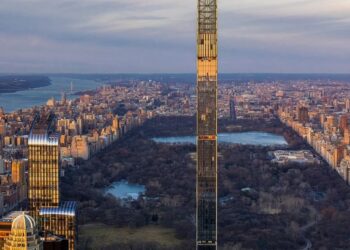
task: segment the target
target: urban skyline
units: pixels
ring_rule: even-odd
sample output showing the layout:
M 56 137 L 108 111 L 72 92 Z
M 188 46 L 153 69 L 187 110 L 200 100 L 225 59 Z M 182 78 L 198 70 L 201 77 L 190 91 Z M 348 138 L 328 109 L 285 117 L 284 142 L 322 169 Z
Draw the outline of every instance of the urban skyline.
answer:
M 0 8 L 0 100 L 0 249 L 11 250 L 179 250 L 234 250 L 260 249 L 307 250 L 350 249 L 348 233 L 350 221 L 350 74 L 337 74 L 349 71 L 350 45 L 346 31 L 350 30 L 350 4 L 345 0 L 304 0 L 224 2 L 217 0 L 198 0 L 194 2 L 162 0 L 144 1 L 111 0 L 104 2 L 93 0 L 82 1 L 4 0 Z M 168 74 L 159 72 L 192 72 L 196 70 L 196 74 Z M 246 72 L 236 74 L 218 72 Z

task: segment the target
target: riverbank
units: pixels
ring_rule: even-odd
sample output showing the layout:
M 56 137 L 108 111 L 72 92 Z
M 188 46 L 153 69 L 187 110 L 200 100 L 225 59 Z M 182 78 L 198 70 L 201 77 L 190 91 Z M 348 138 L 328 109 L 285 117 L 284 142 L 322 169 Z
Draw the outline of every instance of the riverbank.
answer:
M 90 80 L 71 78 L 63 76 L 48 76 L 50 83 L 48 85 L 41 87 L 22 90 L 12 93 L 4 93 L 0 94 L 0 102 L 6 113 L 13 112 L 20 109 L 25 109 L 43 105 L 50 99 L 53 98 L 56 100 L 60 100 L 62 97 L 62 92 L 66 92 L 66 98 L 69 100 L 73 100 L 79 97 L 74 93 L 77 92 L 91 90 L 95 91 L 95 90 L 103 85 L 103 82 L 98 82 L 94 80 Z
M 0 94 L 7 93 L 14 93 L 20 91 L 48 86 L 51 85 L 51 81 L 48 76 L 34 75 L 8 75 L 6 76 L 0 76 Z

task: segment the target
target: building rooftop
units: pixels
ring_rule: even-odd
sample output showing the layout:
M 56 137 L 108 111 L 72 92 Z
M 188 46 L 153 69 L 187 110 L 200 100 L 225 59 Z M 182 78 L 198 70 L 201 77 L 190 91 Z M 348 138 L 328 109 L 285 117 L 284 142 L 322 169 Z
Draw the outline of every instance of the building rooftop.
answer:
M 59 215 L 72 216 L 76 216 L 77 207 L 77 203 L 74 201 L 66 201 L 68 202 L 64 202 L 58 207 L 45 207 L 40 209 L 39 214 L 40 216 L 51 215 Z
M 12 230 L 25 230 L 23 231 L 33 230 L 36 226 L 36 224 L 34 220 L 31 216 L 27 215 L 23 212 L 22 213 L 14 219 L 12 223 Z
M 50 133 L 54 130 L 56 117 L 55 116 L 53 113 L 45 114 L 44 113 L 42 114 L 37 113 L 35 116 L 32 126 L 31 130 L 31 134 L 48 134 Z
M 3 216 L 0 220 L 2 222 L 12 222 L 15 218 L 24 213 L 27 214 L 29 213 L 26 211 L 13 211 Z
M 59 144 L 59 135 L 57 134 L 50 134 L 52 135 L 44 134 L 32 134 L 32 132 L 29 136 L 28 143 L 30 145 L 50 145 L 54 146 Z

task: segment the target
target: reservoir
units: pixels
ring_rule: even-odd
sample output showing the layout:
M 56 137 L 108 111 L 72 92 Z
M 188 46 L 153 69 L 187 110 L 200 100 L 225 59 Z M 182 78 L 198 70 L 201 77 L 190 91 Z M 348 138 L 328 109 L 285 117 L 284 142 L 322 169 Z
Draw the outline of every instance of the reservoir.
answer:
M 238 144 L 246 145 L 269 146 L 287 146 L 288 144 L 284 137 L 282 136 L 270 133 L 253 131 L 255 132 L 226 133 L 219 133 L 218 138 L 219 143 Z M 174 144 L 196 144 L 196 136 L 180 136 L 178 137 L 162 137 L 152 138 L 155 142 L 159 143 Z
M 112 195 L 117 198 L 122 199 L 130 199 L 134 200 L 138 199 L 139 196 L 145 193 L 146 189 L 145 190 L 145 186 L 137 184 L 132 184 L 125 180 L 121 180 L 123 181 L 116 182 L 111 185 L 111 187 L 106 190 L 106 193 Z

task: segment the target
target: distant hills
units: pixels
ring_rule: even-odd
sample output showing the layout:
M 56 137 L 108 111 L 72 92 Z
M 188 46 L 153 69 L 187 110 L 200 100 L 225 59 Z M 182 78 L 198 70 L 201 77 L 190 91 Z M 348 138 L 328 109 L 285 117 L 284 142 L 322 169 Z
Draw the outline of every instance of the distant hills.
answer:
M 190 73 L 186 74 L 58 74 L 36 75 L 0 75 L 0 93 L 8 93 L 51 85 L 50 76 L 65 77 L 79 79 L 93 80 L 107 83 L 111 82 L 116 83 L 121 82 L 125 82 L 133 80 L 138 81 L 149 81 L 149 80 L 172 84 L 177 83 L 194 84 L 196 81 L 196 75 Z M 289 74 L 269 73 L 225 73 L 223 74 L 219 74 L 219 82 L 224 83 L 269 82 L 277 81 L 282 82 L 286 82 L 295 80 L 316 81 L 330 82 L 335 81 L 350 82 L 350 74 L 295 74 L 287 73 Z
M 0 93 L 9 93 L 35 88 L 47 86 L 51 84 L 49 77 L 40 75 L 0 75 Z
M 224 73 L 219 75 L 219 81 L 224 82 L 237 82 L 237 83 L 253 81 L 254 82 L 286 81 L 297 80 L 301 80 L 344 81 L 350 81 L 350 74 L 310 74 L 290 73 L 286 74 L 274 73 Z M 101 81 L 105 82 L 112 81 L 144 80 L 145 81 L 152 80 L 167 83 L 196 83 L 196 74 L 187 73 L 189 74 L 72 74 L 56 75 L 59 76 L 65 76 L 70 78 L 85 79 Z

